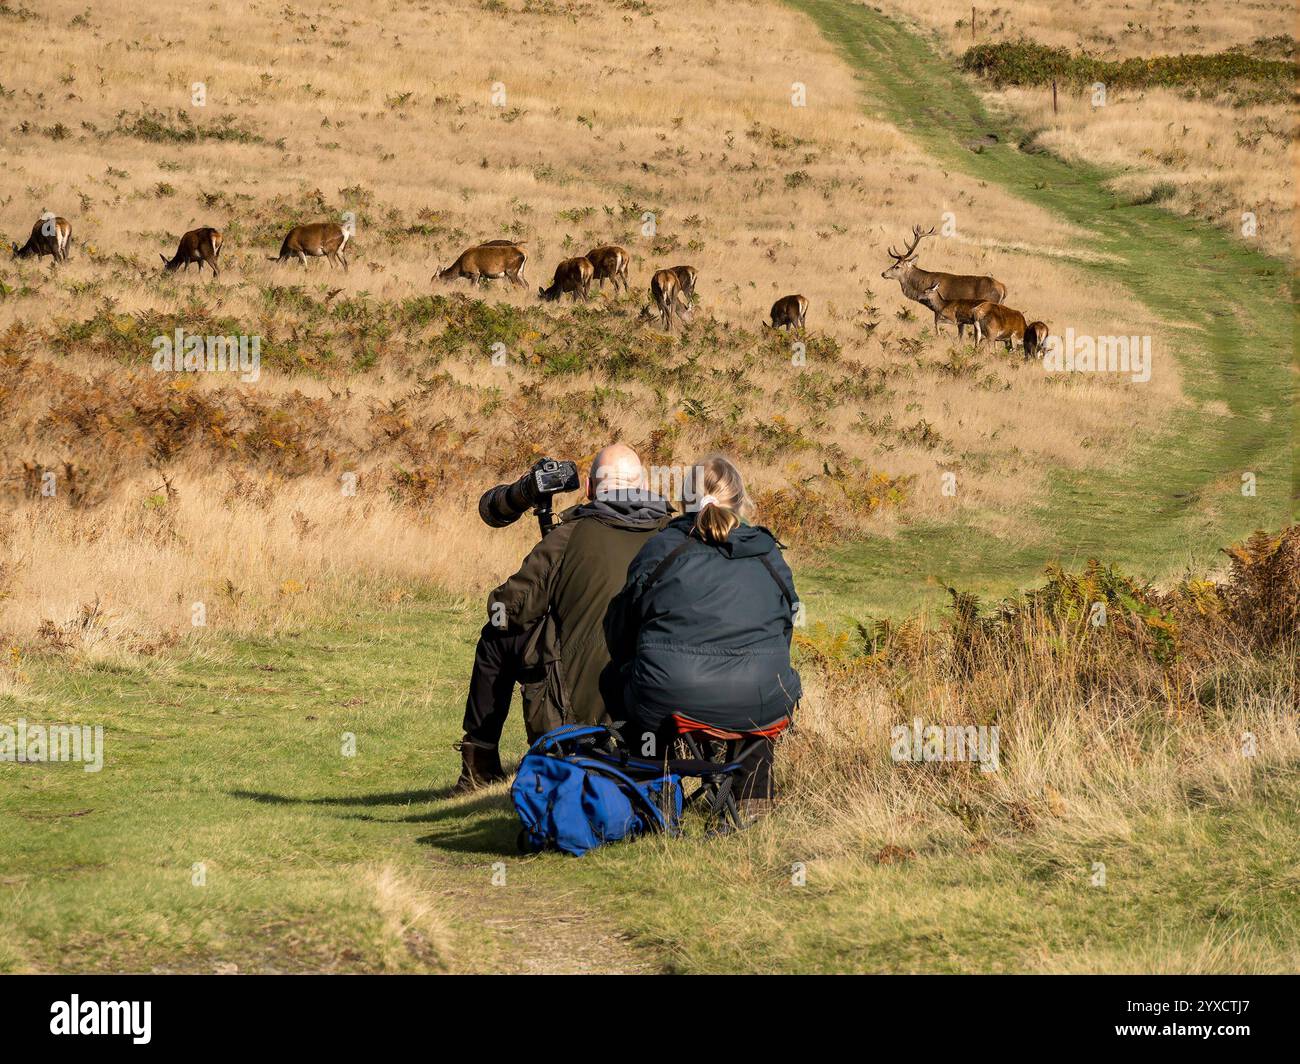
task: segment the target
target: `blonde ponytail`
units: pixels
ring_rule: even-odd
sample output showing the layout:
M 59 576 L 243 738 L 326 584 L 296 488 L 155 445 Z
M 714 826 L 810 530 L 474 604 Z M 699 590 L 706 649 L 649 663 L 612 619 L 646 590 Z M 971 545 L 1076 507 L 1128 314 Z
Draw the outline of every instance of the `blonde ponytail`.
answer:
M 744 517 L 752 510 L 752 504 L 746 492 L 742 476 L 734 464 L 723 456 L 715 455 L 702 460 L 693 467 L 688 501 L 699 500 L 700 504 L 695 523 L 695 531 L 704 542 L 717 545 L 725 542 Z

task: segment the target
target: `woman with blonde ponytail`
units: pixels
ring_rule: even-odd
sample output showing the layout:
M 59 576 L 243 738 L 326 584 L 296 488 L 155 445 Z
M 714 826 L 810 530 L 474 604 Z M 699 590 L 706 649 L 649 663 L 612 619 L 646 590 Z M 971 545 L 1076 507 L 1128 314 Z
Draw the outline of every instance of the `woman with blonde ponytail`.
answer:
M 747 522 L 754 510 L 739 469 L 725 457 L 714 454 L 691 467 L 683 486 L 683 513 L 644 545 L 630 566 L 624 590 L 612 605 L 606 622 L 613 668 L 618 672 L 628 726 L 621 732 L 637 750 L 659 750 L 684 730 L 708 735 L 743 734 L 749 738 L 732 746 L 747 746 L 758 733 L 765 738 L 748 758 L 740 795 L 750 812 L 762 811 L 772 798 L 772 740 L 789 721 L 801 693 L 800 678 L 790 663 L 790 643 L 798 604 L 791 573 L 771 532 Z
M 748 496 L 739 470 L 727 459 L 721 456 L 713 456 L 703 460 L 691 468 L 684 490 L 685 500 L 697 499 L 695 533 L 705 542 L 716 545 L 726 542 L 732 531 L 740 525 L 743 517 L 748 517 L 752 512 L 752 503 Z

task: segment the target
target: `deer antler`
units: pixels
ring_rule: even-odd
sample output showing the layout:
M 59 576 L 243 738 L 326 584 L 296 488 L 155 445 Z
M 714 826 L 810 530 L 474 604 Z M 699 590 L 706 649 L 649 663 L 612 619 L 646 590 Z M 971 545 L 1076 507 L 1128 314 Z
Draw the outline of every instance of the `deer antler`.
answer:
M 906 249 L 901 254 L 895 251 L 891 246 L 888 250 L 889 255 L 893 258 L 900 261 L 908 259 L 912 257 L 920 241 L 925 237 L 935 233 L 934 227 L 922 232 L 920 225 L 914 225 L 912 229 L 913 237 Z
M 902 257 L 904 259 L 908 259 L 914 257 L 916 249 L 922 239 L 927 236 L 934 234 L 935 230 L 933 227 L 923 232 L 918 224 L 912 227 L 913 237 Z

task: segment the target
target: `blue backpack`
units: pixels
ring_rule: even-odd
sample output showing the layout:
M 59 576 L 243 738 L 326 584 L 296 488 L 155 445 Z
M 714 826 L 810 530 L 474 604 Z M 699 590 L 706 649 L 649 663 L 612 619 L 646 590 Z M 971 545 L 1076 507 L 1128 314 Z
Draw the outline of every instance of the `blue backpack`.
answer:
M 535 742 L 520 763 L 510 794 L 523 826 L 517 841 L 522 852 L 537 853 L 549 847 L 578 857 L 603 844 L 657 830 L 677 835 L 684 804 L 683 775 L 715 775 L 739 772 L 740 764 L 718 765 L 697 761 L 653 761 L 632 757 L 617 747 L 617 733 L 599 725 L 569 725 L 550 731 Z

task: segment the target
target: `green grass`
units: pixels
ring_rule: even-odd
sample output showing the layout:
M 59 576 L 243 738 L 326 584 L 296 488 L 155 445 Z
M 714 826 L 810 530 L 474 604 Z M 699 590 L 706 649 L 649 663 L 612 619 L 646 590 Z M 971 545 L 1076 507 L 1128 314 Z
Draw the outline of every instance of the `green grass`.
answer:
M 410 802 L 424 809 L 435 796 L 433 764 L 451 765 L 448 732 L 439 732 L 439 757 L 429 744 L 429 691 L 452 680 L 466 656 L 463 617 L 433 606 L 421 615 L 421 656 L 413 660 L 402 636 L 409 618 L 367 617 L 364 624 L 291 635 L 277 642 L 248 641 L 156 671 L 108 668 L 64 673 L 56 662 L 40 672 L 41 703 L 9 707 L 4 716 L 103 723 L 107 734 L 105 769 L 87 774 L 79 765 L 3 766 L 6 833 L 0 852 L 0 879 L 24 913 L 21 924 L 26 940 L 10 950 L 44 968 L 205 968 L 221 958 L 255 969 L 349 968 L 369 966 L 382 950 L 380 914 L 367 892 L 363 871 L 386 860 L 405 872 L 423 868 L 416 825 L 397 832 L 387 820 L 404 816 Z M 341 756 L 344 732 L 357 735 L 357 756 Z M 207 864 L 207 885 L 191 885 L 194 863 Z
M 1028 546 L 1015 549 L 962 523 L 914 527 L 895 539 L 872 539 L 844 548 L 825 569 L 804 582 L 811 606 L 839 619 L 862 610 L 898 614 L 938 600 L 946 583 L 998 594 L 1030 582 L 1048 560 L 1099 557 L 1156 580 L 1178 574 L 1186 565 L 1210 565 L 1219 547 L 1259 528 L 1280 527 L 1295 510 L 1295 315 L 1289 266 L 1224 234 L 1151 205 L 1127 205 L 1104 187 L 1110 172 L 1015 148 L 1026 133 L 987 111 L 971 84 L 927 42 L 866 6 L 821 0 L 790 0 L 791 6 L 808 14 L 862 78 L 864 105 L 917 140 L 939 163 L 994 183 L 1088 231 L 1081 252 L 1098 252 L 1098 261 L 1082 265 L 1100 280 L 1123 285 L 1167 322 L 1189 396 L 1198 403 L 1223 403 L 1231 416 L 1211 417 L 1192 409 L 1176 415 L 1161 434 L 1099 472 L 1055 472 L 1028 523 L 1038 533 Z M 1258 494 L 1251 499 L 1240 494 L 1242 472 L 1256 473 Z M 995 133 L 998 142 L 975 151 L 966 145 Z
M 513 850 L 517 824 L 502 789 L 448 802 L 476 617 L 448 603 L 427 601 L 272 640 L 236 640 L 169 667 L 69 669 L 57 659 L 32 665 L 39 701 L 0 700 L 1 717 L 103 723 L 107 732 L 105 768 L 95 775 L 75 765 L 0 765 L 0 892 L 6 911 L 0 970 L 209 971 L 235 964 L 240 971 L 513 970 L 1014 971 L 1044 966 L 1111 967 L 1145 957 L 1169 964 L 1180 948 L 1222 938 L 1281 968 L 1300 927 L 1296 808 L 1300 807 L 1300 773 L 1260 781 L 1256 800 L 1206 796 L 1189 818 L 1138 817 L 1126 838 L 1098 831 L 1071 841 L 1033 833 L 1000 838 L 983 853 L 937 850 L 898 864 L 879 864 L 872 848 L 834 860 L 783 835 L 780 824 L 720 841 L 651 839 L 575 858 L 522 858 Z M 383 866 L 434 911 L 432 920 L 393 927 L 372 882 Z M 1088 885 L 1094 860 L 1108 865 L 1106 889 Z M 517 715 L 508 729 L 510 755 L 523 748 Z M 807 884 L 791 884 L 793 863 L 807 863 Z M 356 755 L 341 755 L 344 732 L 356 735 Z M 206 886 L 191 883 L 195 862 L 206 864 Z M 492 884 L 497 862 L 505 868 L 505 885 Z

